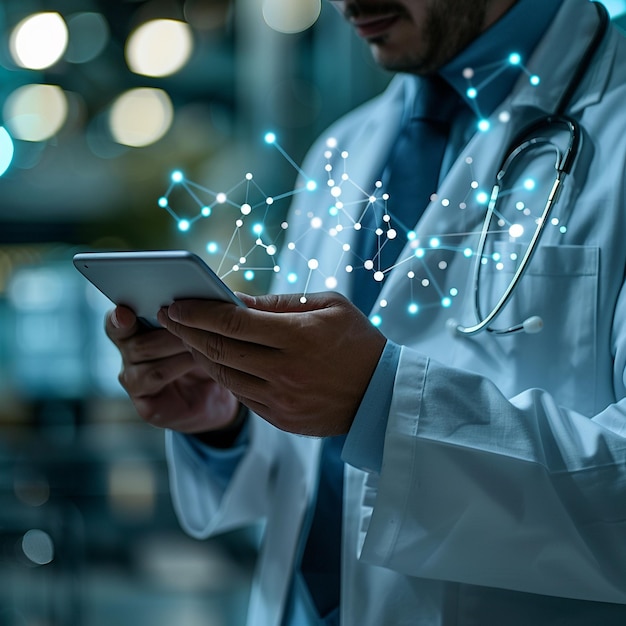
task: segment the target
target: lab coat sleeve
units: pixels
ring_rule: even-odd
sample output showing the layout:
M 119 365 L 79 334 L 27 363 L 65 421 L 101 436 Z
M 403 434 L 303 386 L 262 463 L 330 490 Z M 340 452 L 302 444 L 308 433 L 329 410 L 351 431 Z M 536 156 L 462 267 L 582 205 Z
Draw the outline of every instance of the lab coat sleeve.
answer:
M 274 464 L 271 450 L 275 448 L 282 433 L 252 414 L 250 418 L 250 440 L 226 488 L 221 477 L 215 475 L 210 465 L 184 437 L 171 431 L 166 431 L 166 453 L 170 478 L 170 485 L 174 509 L 184 531 L 196 538 L 204 538 L 234 529 L 251 525 L 265 517 L 274 475 Z M 288 442 L 284 447 L 288 456 L 289 447 Z
M 556 404 L 548 393 L 532 388 L 508 400 L 489 380 L 475 374 L 446 367 L 405 346 L 397 370 L 376 500 L 360 555 L 364 561 L 413 576 L 596 601 L 626 603 L 626 401 L 619 401 L 592 418 Z M 616 383 L 624 396 L 624 347 L 617 351 L 616 366 L 623 374 Z

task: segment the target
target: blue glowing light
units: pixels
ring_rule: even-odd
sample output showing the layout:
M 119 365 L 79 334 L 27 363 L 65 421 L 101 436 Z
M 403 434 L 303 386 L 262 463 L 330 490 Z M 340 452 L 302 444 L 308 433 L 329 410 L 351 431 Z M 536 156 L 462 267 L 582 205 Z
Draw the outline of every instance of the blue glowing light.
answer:
M 408 307 L 408 310 L 409 314 L 414 315 L 416 315 L 419 311 L 419 306 L 415 303 L 410 303 Z
M 246 270 L 244 273 L 244 277 L 246 281 L 253 281 L 255 277 L 255 275 L 254 271 L 250 270 Z
M 416 232 L 411 230 L 407 232 L 407 240 L 412 241 L 414 241 L 417 237 L 417 236 Z
M 179 170 L 177 170 L 171 173 L 171 179 L 174 183 L 178 183 L 182 182 L 183 178 L 183 173 Z
M 442 307 L 447 308 L 448 308 L 451 306 L 452 302 L 451 298 L 447 297 L 444 297 L 441 302 Z
M 0 177 L 4 174 L 10 166 L 14 155 L 14 144 L 12 138 L 4 127 L 0 127 Z
M 510 64 L 515 66 L 520 64 L 522 59 L 519 53 L 511 53 L 509 57 L 509 62 Z
M 465 249 L 463 252 L 463 253 L 466 258 L 470 258 L 473 256 L 473 252 L 471 248 L 465 248 Z
M 537 86 L 539 85 L 541 81 L 539 76 L 535 75 L 532 75 L 529 80 L 530 84 L 533 86 Z
M 477 202 L 480 204 L 487 204 L 489 200 L 489 196 L 485 191 L 481 191 L 477 193 L 476 198 Z
M 378 327 L 382 324 L 382 319 L 380 315 L 374 315 L 370 318 L 370 322 L 371 322 L 373 326 Z
M 203 206 L 201 210 L 201 214 L 205 217 L 209 217 L 210 216 L 212 212 L 211 207 L 207 206 Z
M 162 208 L 164 208 L 168 206 L 168 199 L 164 196 L 158 199 L 158 205 Z
M 482 132 L 486 132 L 490 129 L 491 125 L 488 119 L 481 119 L 478 123 L 478 129 Z
M 178 228 L 179 230 L 184 232 L 189 230 L 190 226 L 190 222 L 189 221 L 185 219 L 181 219 L 178 223 Z
M 471 87 L 467 89 L 466 93 L 467 97 L 471 99 L 475 99 L 477 97 L 478 93 L 477 89 L 475 87 Z
M 440 245 L 440 241 L 438 238 L 434 237 L 430 239 L 430 246 L 433 248 L 438 248 Z
M 309 180 L 306 185 L 306 189 L 309 191 L 314 191 L 317 189 L 317 185 L 316 181 L 312 180 Z
M 329 209 L 329 215 L 333 217 L 335 217 L 338 215 L 339 211 L 337 207 L 333 205 Z
M 219 247 L 217 243 L 215 242 L 210 242 L 206 244 L 206 249 L 209 254 L 215 254 L 219 251 Z
M 529 178 L 525 180 L 523 184 L 525 189 L 531 191 L 535 189 L 536 185 L 536 183 L 534 179 Z
M 252 229 L 253 233 L 257 235 L 261 235 L 263 231 L 263 224 L 258 223 L 254 225 Z
M 425 253 L 424 249 L 422 248 L 417 248 L 415 252 L 415 256 L 418 258 L 423 258 Z
M 264 139 L 267 144 L 274 144 L 276 141 L 276 137 L 275 133 L 271 132 L 267 132 L 269 133 L 266 133 Z
M 298 280 L 297 274 L 292 272 L 287 275 L 287 281 L 291 284 L 295 284 Z

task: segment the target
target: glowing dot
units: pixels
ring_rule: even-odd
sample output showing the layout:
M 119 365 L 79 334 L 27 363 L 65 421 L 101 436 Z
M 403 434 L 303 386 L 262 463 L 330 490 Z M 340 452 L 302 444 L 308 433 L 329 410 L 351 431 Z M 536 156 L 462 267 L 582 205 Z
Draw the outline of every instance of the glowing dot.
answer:
M 179 230 L 184 232 L 189 230 L 190 226 L 190 222 L 185 219 L 183 219 L 178 222 L 178 228 Z
M 373 261 L 371 260 L 366 260 L 364 263 L 364 268 L 369 271 L 370 271 L 373 269 L 374 265 Z
M 327 164 L 324 169 L 328 172 L 331 172 L 333 168 L 331 164 Z M 330 155 L 327 152 L 327 157 L 328 159 Z
M 475 99 L 477 97 L 478 93 L 476 88 L 472 87 L 471 87 L 467 89 L 466 93 L 467 97 L 471 99 Z
M 347 265 L 345 268 L 346 273 L 351 273 L 353 270 L 354 269 L 352 265 Z
M 530 216 L 531 214 L 531 210 L 529 208 L 525 208 L 523 211 L 523 214 L 526 216 Z
M 289 273 L 287 277 L 287 281 L 291 284 L 292 284 L 296 283 L 298 279 L 296 274 L 292 272 L 293 273 Z
M 434 194 L 431 194 L 430 199 L 431 202 L 436 202 L 438 198 L 437 194 L 436 193 L 432 193 Z
M 275 265 L 273 268 L 273 270 L 275 273 L 279 273 L 280 271 L 280 267 L 279 265 Z
M 377 327 L 381 325 L 382 321 L 382 319 L 380 315 L 373 315 L 370 319 L 371 322 L 373 326 Z
M 308 301 L 307 300 L 306 296 L 301 296 L 300 298 L 300 302 L 303 304 L 304 304 Z
M 414 271 L 410 271 L 407 273 L 407 277 L 410 279 L 414 279 L 415 277 L 415 273 Z
M 286 221 L 281 223 L 281 228 L 284 230 L 288 229 L 288 221 L 287 223 Z
M 432 248 L 436 248 L 440 246 L 440 241 L 438 238 L 432 237 L 434 238 L 431 238 L 429 243 Z
M 292 251 L 296 249 L 296 247 L 295 243 L 291 242 L 287 244 L 287 248 Z
M 516 53 L 512 53 L 509 57 L 509 63 L 512 65 L 519 65 L 521 62 L 521 58 L 520 54 Z
M 410 303 L 408 307 L 408 312 L 412 315 L 414 315 L 418 313 L 419 309 L 418 305 L 415 303 Z
M 326 143 L 327 147 L 332 148 L 336 148 L 337 146 L 337 140 L 334 138 L 328 138 L 326 141 Z
M 216 201 L 220 204 L 222 204 L 227 201 L 227 197 L 225 193 L 219 192 L 216 197 Z
M 340 187 L 338 186 L 333 186 L 330 192 L 333 197 L 337 198 L 341 196 L 342 191 Z
M 176 183 L 180 183 L 183 179 L 183 175 L 181 171 L 177 170 L 171 174 L 171 180 Z
M 342 202 L 341 201 L 337 201 L 339 202 L 336 202 L 336 208 L 340 210 L 343 209 L 344 206 Z
M 512 261 L 516 261 L 518 257 L 519 256 L 515 253 L 511 253 L 510 256 L 510 258 Z
M 240 268 L 239 266 L 235 264 L 232 268 L 234 272 L 238 272 Z
M 466 258 L 469 258 L 473 256 L 473 252 L 471 248 L 465 248 L 465 249 L 463 253 Z
M 380 282 L 382 282 L 384 279 L 384 273 L 381 271 L 376 271 L 373 276 L 375 281 Z
M 251 205 L 246 203 L 243 203 L 240 209 L 242 214 L 244 215 L 248 215 L 251 213 L 252 209 Z
M 518 238 L 522 236 L 524 232 L 524 227 L 520 224 L 513 224 L 509 229 L 509 235 L 513 238 Z
M 218 252 L 219 248 L 218 244 L 215 242 L 210 242 L 206 244 L 206 249 L 209 254 L 214 254 Z
M 313 258 L 309 260 L 307 266 L 308 264 L 309 269 L 313 271 L 318 269 L 319 265 L 319 261 L 318 260 Z
M 478 129 L 482 132 L 487 132 L 490 128 L 490 122 L 486 119 L 481 119 L 478 124 Z
M 343 159 L 347 159 L 349 155 L 350 154 L 346 151 L 342 151 L 341 156 Z
M 252 229 L 254 233 L 254 234 L 258 235 L 262 234 L 263 230 L 263 225 L 261 224 L 255 224 Z
M 525 207 L 525 206 L 524 202 L 520 202 L 522 201 L 516 203 L 516 209 L 520 211 L 522 211 Z
M 344 244 L 343 244 L 342 248 L 344 252 L 348 252 L 349 251 L 351 247 L 350 244 L 346 243 Z
M 472 181 L 470 185 L 471 188 L 473 189 L 477 189 L 479 187 L 479 183 L 476 181 Z
M 476 195 L 476 199 L 479 204 L 487 204 L 489 199 L 489 197 L 487 193 L 483 191 L 481 191 Z
M 416 240 L 417 235 L 416 235 L 415 231 L 409 231 L 407 234 L 407 238 L 409 241 L 413 241 Z
M 317 183 L 313 180 L 309 180 L 306 185 L 306 189 L 309 191 L 313 191 L 317 189 Z
M 458 289 L 454 288 L 451 288 L 450 290 L 450 294 L 453 298 L 454 297 L 458 295 Z
M 242 257 L 244 256 L 240 257 L 239 262 L 242 265 L 246 264 L 246 257 Z
M 539 85 L 541 81 L 540 77 L 536 75 L 532 75 L 529 80 L 530 84 L 533 86 L 537 86 Z
M 375 230 L 375 234 L 379 237 L 382 236 L 383 232 L 384 231 L 380 228 L 378 228 Z
M 392 220 L 391 219 L 390 215 L 386 214 L 382 218 L 384 222 L 388 223 Z
M 338 282 L 336 278 L 334 277 L 328 277 L 325 282 L 325 285 L 327 289 L 332 289 L 330 290 L 336 289 Z
M 268 206 L 273 204 L 274 203 L 274 199 L 271 197 L 267 197 L 265 201 L 265 202 Z
M 466 164 L 471 165 L 473 162 L 473 158 L 471 156 L 467 156 L 465 160 Z
M 385 299 L 381 299 L 379 303 L 379 304 L 381 308 L 386 308 L 388 305 L 388 301 Z
M 310 222 L 311 228 L 316 229 L 318 229 L 322 227 L 323 223 L 322 219 L 318 217 L 314 217 Z
M 373 196 L 369 196 L 369 203 L 376 203 L 377 199 L 377 197 L 372 195 Z
M 254 280 L 255 275 L 253 270 L 247 270 L 244 274 L 244 276 L 245 280 L 250 281 Z
M 501 271 L 504 269 L 504 264 L 500 262 L 496 264 L 496 270 Z
M 492 259 L 495 261 L 499 261 L 501 258 L 501 257 L 500 253 L 495 253 L 492 255 Z
M 421 283 L 423 287 L 427 287 L 431 284 L 430 283 L 429 279 L 425 278 L 423 279 L 422 279 Z
M 551 223 L 553 226 L 557 226 L 559 223 L 559 219 L 555 217 L 556 218 L 552 218 Z
M 203 206 L 201 210 L 201 214 L 205 217 L 209 217 L 211 214 L 211 207 L 207 206 Z
M 375 187 L 379 189 L 381 188 L 383 184 L 382 181 L 378 180 L 375 183 Z
M 397 236 L 397 231 L 394 229 L 389 229 L 387 232 L 387 238 L 391 240 L 395 239 Z
M 266 253 L 270 256 L 274 256 L 277 252 L 277 249 L 275 245 L 268 245 L 266 249 Z
M 529 178 L 524 181 L 524 188 L 527 190 L 531 191 L 535 189 L 536 185 L 536 183 L 534 179 Z
M 464 78 L 468 80 L 472 79 L 474 75 L 474 71 L 472 68 L 468 67 L 463 70 L 462 74 Z
M 158 205 L 163 208 L 167 207 L 168 205 L 168 199 L 165 197 L 160 197 L 158 201 Z
M 418 248 L 415 252 L 415 256 L 418 258 L 423 258 L 425 254 L 425 252 L 423 248 Z
M 565 234 L 567 231 L 567 227 L 565 226 L 561 226 L 560 229 L 559 229 L 562 234 Z
M 248 180 L 252 180 L 253 178 L 253 174 L 251 173 L 246 173 L 245 177 L 247 181 Z
M 511 119 L 511 115 L 509 111 L 503 111 L 499 114 L 498 118 L 501 123 L 508 123 Z
M 440 270 L 444 270 L 447 269 L 448 265 L 446 261 L 440 261 L 438 265 L 438 266 Z
M 451 298 L 447 297 L 444 297 L 441 302 L 442 307 L 447 308 L 449 308 L 450 307 L 452 303 Z
M 362 226 L 363 225 L 359 222 L 358 222 L 354 224 L 354 230 L 359 231 L 361 230 Z
M 276 134 L 272 132 L 268 132 L 267 134 L 266 132 L 264 139 L 267 144 L 274 144 L 276 140 Z

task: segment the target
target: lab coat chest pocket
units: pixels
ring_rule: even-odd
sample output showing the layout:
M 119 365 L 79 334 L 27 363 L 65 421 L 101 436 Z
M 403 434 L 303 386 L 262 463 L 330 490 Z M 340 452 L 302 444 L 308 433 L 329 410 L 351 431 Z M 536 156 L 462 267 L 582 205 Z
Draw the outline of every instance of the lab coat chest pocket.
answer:
M 509 389 L 512 394 L 527 388 L 541 388 L 550 391 L 560 403 L 575 407 L 584 414 L 593 414 L 596 388 L 595 379 L 597 347 L 599 264 L 600 250 L 595 246 L 558 246 L 539 246 L 512 297 L 491 327 L 500 329 L 518 324 L 531 316 L 540 316 L 544 324 L 543 330 L 537 334 L 518 333 L 497 337 L 490 333 L 488 340 L 494 342 L 495 353 L 510 384 L 519 388 Z M 488 262 L 481 273 L 482 307 L 485 315 L 511 282 L 516 262 L 525 251 L 513 242 L 497 242 L 492 251 L 499 262 Z

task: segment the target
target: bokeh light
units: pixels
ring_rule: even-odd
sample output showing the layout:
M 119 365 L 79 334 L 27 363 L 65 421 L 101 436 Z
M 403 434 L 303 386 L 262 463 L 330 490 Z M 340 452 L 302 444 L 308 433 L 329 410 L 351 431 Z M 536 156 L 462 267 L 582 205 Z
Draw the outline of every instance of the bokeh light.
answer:
M 153 88 L 136 88 L 127 91 L 120 95 L 113 104 L 109 118 L 110 128 L 113 137 L 118 143 L 134 147 L 142 147 L 154 143 L 165 134 L 172 124 L 174 112 L 171 100 L 164 90 Z
M 43 141 L 57 134 L 67 119 L 68 111 L 68 102 L 65 93 L 59 86 L 44 84 L 29 84 L 18 88 L 7 97 L 3 109 L 5 123 L 14 138 L 26 141 Z
M 4 127 L 0 127 L 0 177 L 4 174 L 10 166 L 14 155 L 14 146 L 13 141 L 10 135 Z
M 105 48 L 109 40 L 110 34 L 108 25 L 105 19 L 101 14 L 93 12 L 81 12 L 70 16 L 67 20 L 67 26 L 69 30 L 69 42 L 64 57 L 69 63 L 85 63 L 97 57 Z
M 292 0 L 264 0 L 262 10 L 264 19 L 269 27 L 279 32 L 286 33 L 294 33 L 301 32 L 311 27 L 317 20 L 321 11 L 321 0 L 299 0 L 295 2 Z
M 56 12 L 41 12 L 29 16 L 16 25 L 11 34 L 9 45 L 11 54 L 16 64 L 27 69 L 40 70 L 51 66 L 61 58 L 68 43 L 68 28 L 60 14 Z
M 129 37 L 126 44 L 125 54 L 128 67 L 135 73 L 146 76 L 159 77 L 170 75 L 181 69 L 190 58 L 193 48 L 193 39 L 190 27 L 185 22 L 168 19 L 157 19 L 148 21 L 139 26 Z

